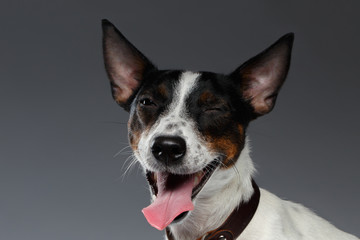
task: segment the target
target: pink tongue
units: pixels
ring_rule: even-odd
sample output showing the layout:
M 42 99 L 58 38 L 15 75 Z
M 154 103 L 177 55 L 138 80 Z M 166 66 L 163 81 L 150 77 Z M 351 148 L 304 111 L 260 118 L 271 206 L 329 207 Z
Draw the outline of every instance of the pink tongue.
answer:
M 158 193 L 156 198 L 153 203 L 149 206 L 143 209 L 142 211 L 150 225 L 158 229 L 159 230 L 163 230 L 167 226 L 179 215 L 184 212 L 193 210 L 194 206 L 191 200 L 191 196 L 194 183 L 194 177 L 182 178 L 183 182 L 174 188 L 170 189 L 166 189 L 165 183 L 169 174 L 167 173 L 158 173 L 157 177 L 157 181 Z

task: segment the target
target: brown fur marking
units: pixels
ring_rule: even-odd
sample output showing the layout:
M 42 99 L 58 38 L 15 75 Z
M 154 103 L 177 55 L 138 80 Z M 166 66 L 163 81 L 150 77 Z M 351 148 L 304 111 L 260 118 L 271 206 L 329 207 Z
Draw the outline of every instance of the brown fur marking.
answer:
M 229 136 L 216 137 L 208 136 L 207 139 L 208 143 L 208 147 L 214 152 L 218 153 L 223 154 L 225 158 L 222 161 L 221 169 L 227 169 L 231 167 L 235 164 L 238 157 L 239 157 L 240 153 L 244 146 L 244 127 L 240 124 L 239 123 L 237 127 L 238 131 L 234 131 L 233 135 Z
M 160 94 L 162 98 L 167 98 L 169 97 L 169 93 L 166 86 L 164 85 L 166 84 L 163 84 L 159 85 L 159 86 L 157 90 L 159 94 Z

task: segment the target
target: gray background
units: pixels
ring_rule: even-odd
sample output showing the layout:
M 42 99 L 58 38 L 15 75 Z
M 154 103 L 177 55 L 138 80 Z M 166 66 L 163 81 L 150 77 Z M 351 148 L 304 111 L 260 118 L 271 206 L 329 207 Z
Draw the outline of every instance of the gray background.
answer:
M 185 68 L 193 70 L 206 70 L 227 73 L 286 33 L 292 31 L 296 33 L 291 70 L 273 112 L 253 123 L 249 130 L 253 147 L 253 158 L 259 171 L 256 177 L 258 184 L 283 198 L 302 203 L 343 230 L 359 235 L 359 204 L 360 200 L 359 179 L 360 95 L 359 65 L 360 20 L 358 0 L 334 1 L 268 1 L 120 1 L 39 1 L 2 0 L 0 6 L 0 240 L 30 240 L 161 239 L 163 233 L 149 227 L 140 210 L 149 203 L 147 186 L 137 165 L 123 178 L 129 148 L 116 155 L 127 145 L 126 128 L 127 114 L 112 101 L 102 61 L 100 20 L 108 17 L 140 49 L 161 68 Z

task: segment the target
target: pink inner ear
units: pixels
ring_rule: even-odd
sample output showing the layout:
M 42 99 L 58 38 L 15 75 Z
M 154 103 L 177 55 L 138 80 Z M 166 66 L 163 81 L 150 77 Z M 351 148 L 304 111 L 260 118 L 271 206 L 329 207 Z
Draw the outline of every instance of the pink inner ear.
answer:
M 285 80 L 287 63 L 284 63 L 284 54 L 279 53 L 268 56 L 254 66 L 249 68 L 244 76 L 246 78 L 247 86 L 243 93 L 245 98 L 249 100 L 254 108 L 255 112 L 261 115 L 265 114 L 269 112 L 273 109 L 275 102 L 277 94 L 284 80 Z
M 141 77 L 140 74 L 136 74 L 136 72 L 132 69 L 126 66 L 126 62 L 125 64 L 118 65 L 113 78 L 113 89 L 114 97 L 118 103 L 126 102 L 127 100 L 133 93 L 138 87 L 140 83 L 137 79 L 137 77 Z
M 153 66 L 142 53 L 137 50 L 111 23 L 105 22 L 103 26 L 103 42 L 105 66 L 109 77 L 111 81 L 113 97 L 119 105 L 125 106 L 128 100 L 139 86 L 142 79 L 145 68 Z
M 291 50 L 294 37 L 293 33 L 289 33 L 280 38 L 280 39 L 268 48 L 256 56 L 247 61 L 234 72 L 233 76 L 240 77 L 242 93 L 245 99 L 249 100 L 256 114 L 261 115 L 268 113 L 273 109 L 277 95 L 286 77 L 289 67 L 291 54 Z
M 276 79 L 280 79 L 275 70 L 277 63 L 271 63 L 273 64 L 268 64 L 251 70 L 251 73 L 247 75 L 253 79 L 249 81 L 249 84 L 247 88 L 244 92 L 244 97 L 250 100 L 252 105 L 257 113 L 262 114 L 266 113 L 272 109 L 273 101 L 272 97 L 277 90 L 279 83 Z
M 141 79 L 141 75 L 144 69 L 144 62 L 138 59 L 140 57 L 133 54 L 133 52 L 125 43 L 117 41 L 117 36 L 112 36 L 114 37 L 108 39 L 108 42 L 106 52 L 106 61 L 108 68 L 108 73 L 111 79 L 113 87 L 114 98 L 118 103 L 122 103 L 126 102 L 128 98 L 132 95 L 134 91 L 139 85 L 139 80 Z

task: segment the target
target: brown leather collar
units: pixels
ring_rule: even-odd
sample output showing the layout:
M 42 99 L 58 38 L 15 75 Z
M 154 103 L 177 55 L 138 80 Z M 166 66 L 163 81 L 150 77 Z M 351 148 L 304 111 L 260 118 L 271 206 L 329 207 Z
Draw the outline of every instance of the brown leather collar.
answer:
M 206 235 L 199 238 L 196 240 L 234 240 L 240 235 L 250 222 L 256 211 L 259 203 L 260 195 L 260 191 L 257 185 L 253 179 L 252 181 L 252 185 L 254 189 L 254 192 L 252 196 L 249 201 L 245 203 L 241 203 L 230 215 L 224 223 L 218 228 L 214 230 L 207 233 Z M 166 228 L 166 235 L 169 240 L 175 240 L 174 236 L 171 233 L 169 228 Z

